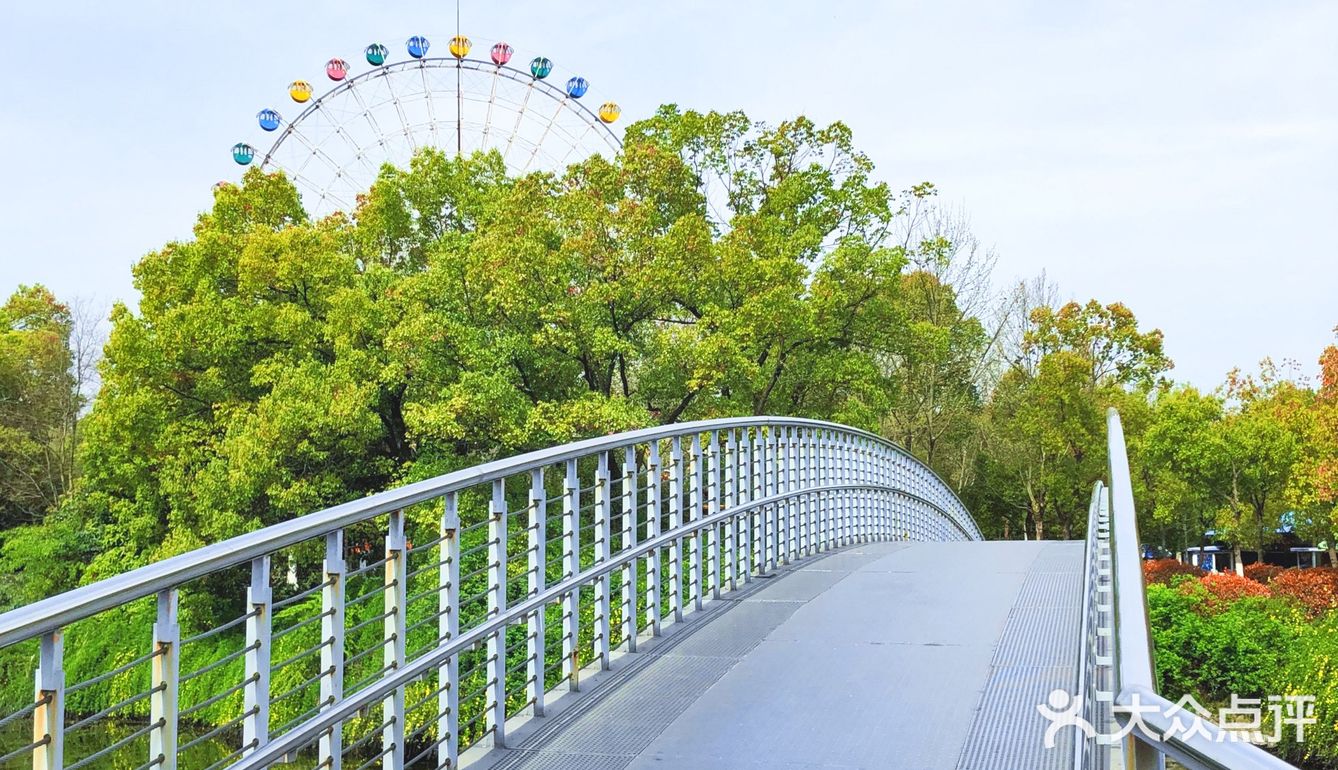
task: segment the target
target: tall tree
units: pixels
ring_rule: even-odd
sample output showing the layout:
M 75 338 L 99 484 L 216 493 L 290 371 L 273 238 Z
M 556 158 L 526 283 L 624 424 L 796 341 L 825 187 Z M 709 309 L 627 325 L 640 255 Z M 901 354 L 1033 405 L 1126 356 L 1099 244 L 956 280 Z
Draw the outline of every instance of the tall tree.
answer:
M 915 186 L 905 196 L 901 241 L 909 265 L 902 279 L 901 300 L 906 323 L 905 340 L 896 359 L 888 362 L 889 378 L 893 389 L 890 407 L 884 420 L 884 432 L 938 470 L 960 490 L 968 481 L 979 446 L 978 418 L 985 401 L 989 358 L 1003 326 L 998 320 L 987 327 L 984 322 L 995 300 L 990 284 L 995 255 L 981 248 L 964 213 L 934 204 L 935 188 L 927 183 Z
M 44 514 L 53 509 L 72 484 L 76 469 L 75 452 L 82 401 L 71 344 L 72 316 L 70 310 L 41 285 L 20 287 L 0 308 L 0 529 L 40 521 Z
M 997 504 L 1023 512 L 1028 529 L 1039 539 L 1054 525 L 1062 537 L 1072 538 L 1085 512 L 1091 483 L 1105 475 L 1106 453 L 1105 409 L 1120 406 L 1135 433 L 1146 409 L 1146 392 L 1159 385 L 1171 363 L 1162 350 L 1161 331 L 1141 332 L 1131 311 L 1121 304 L 1102 305 L 1094 300 L 1084 304 L 1072 302 L 1056 309 L 1044 304 L 1032 310 L 1014 361 L 996 389 L 987 417 L 991 443 L 984 462 L 993 469 L 987 474 L 998 490 L 990 492 Z
M 891 398 L 885 362 L 904 356 L 903 250 L 889 235 L 902 207 L 895 191 L 870 179 L 871 166 L 840 123 L 821 128 L 802 118 L 767 128 L 739 114 L 702 114 L 669 108 L 630 128 L 620 157 L 588 159 L 560 173 L 509 177 L 498 153 L 456 158 L 426 149 L 404 169 L 386 168 L 353 213 L 309 222 L 287 180 L 252 171 L 240 186 L 224 186 L 188 241 L 169 244 L 135 266 L 140 309 L 116 308 L 100 392 L 89 422 L 80 510 L 106 533 L 107 546 L 87 577 L 95 577 L 383 488 L 507 452 L 641 425 L 728 414 L 777 413 L 832 418 L 875 429 Z

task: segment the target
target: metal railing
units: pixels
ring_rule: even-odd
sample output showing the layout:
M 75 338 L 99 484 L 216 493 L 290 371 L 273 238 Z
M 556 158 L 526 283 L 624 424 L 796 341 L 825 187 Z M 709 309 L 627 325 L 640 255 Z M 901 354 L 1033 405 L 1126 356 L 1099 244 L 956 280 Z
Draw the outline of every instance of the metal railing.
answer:
M 1098 482 L 1093 494 L 1088 522 L 1079 681 L 1083 717 L 1096 731 L 1093 736 L 1077 735 L 1074 767 L 1083 770 L 1103 770 L 1114 767 L 1147 770 L 1164 768 L 1168 755 L 1190 770 L 1288 770 L 1293 766 L 1207 720 L 1199 721 L 1202 731 L 1189 729 L 1189 716 L 1180 706 L 1157 693 L 1139 538 L 1126 445 L 1119 413 L 1111 408 L 1108 413 L 1109 488 Z M 1120 741 L 1103 738 L 1116 733 L 1116 725 L 1127 733 Z
M 639 641 L 785 562 L 835 547 L 877 539 L 935 540 L 980 539 L 979 530 L 956 496 L 927 466 L 877 436 L 830 423 L 799 419 L 747 418 L 680 424 L 597 438 L 475 466 L 304 516 L 206 547 L 0 615 L 0 671 L 25 661 L 36 682 L 32 700 L 0 709 L 0 767 L 16 759 L 39 770 L 109 767 L 250 770 L 288 761 L 315 768 L 454 768 L 462 751 L 486 739 L 503 747 L 510 716 L 543 716 L 547 694 L 560 687 L 578 691 L 584 666 L 609 667 L 615 649 L 635 650 Z M 74 683 L 65 679 L 66 650 L 77 650 L 84 670 L 92 651 L 103 669 Z M 75 751 L 72 735 L 107 729 Z

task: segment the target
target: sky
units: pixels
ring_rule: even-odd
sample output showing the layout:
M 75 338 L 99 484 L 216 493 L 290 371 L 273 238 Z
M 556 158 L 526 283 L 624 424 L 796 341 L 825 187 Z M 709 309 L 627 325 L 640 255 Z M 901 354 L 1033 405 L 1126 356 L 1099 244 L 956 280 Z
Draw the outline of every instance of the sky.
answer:
M 741 110 L 771 124 L 802 113 L 821 123 L 845 121 L 883 179 L 899 188 L 932 180 L 945 201 L 966 208 L 977 236 L 997 251 L 999 285 L 1045 273 L 1064 298 L 1125 302 L 1147 328 L 1162 328 L 1177 379 L 1212 389 L 1232 367 L 1249 367 L 1265 356 L 1299 361 L 1307 373 L 1338 325 L 1338 3 L 1334 0 L 879 0 L 662 2 L 461 0 L 462 29 L 480 48 L 503 38 L 522 52 L 540 51 L 592 81 L 592 94 L 621 103 L 624 121 L 648 115 L 662 102 L 697 109 Z M 228 153 L 233 142 L 254 137 L 253 116 L 262 105 L 286 103 L 284 87 L 296 77 L 321 82 L 323 62 L 335 55 L 357 62 L 366 43 L 384 41 L 400 59 L 404 39 L 422 33 L 443 46 L 456 27 L 452 3 L 351 0 L 188 3 L 177 0 L 36 3 L 13 0 L 0 9 L 0 40 L 9 68 L 0 102 L 5 184 L 0 185 L 0 292 L 35 281 L 100 306 L 136 300 L 130 268 L 139 257 L 173 239 L 189 238 L 197 213 L 210 205 L 213 182 L 240 176 Z

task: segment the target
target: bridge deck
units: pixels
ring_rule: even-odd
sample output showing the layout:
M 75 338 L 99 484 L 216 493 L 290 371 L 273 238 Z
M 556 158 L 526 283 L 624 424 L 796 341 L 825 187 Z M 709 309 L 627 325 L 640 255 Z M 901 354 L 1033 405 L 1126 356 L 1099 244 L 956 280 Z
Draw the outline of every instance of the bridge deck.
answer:
M 513 729 L 508 747 L 477 758 L 477 766 L 527 770 L 736 767 L 799 768 L 1060 768 L 1072 757 L 1067 742 L 1050 751 L 1041 746 L 1046 722 L 1035 709 L 1053 688 L 1075 689 L 1082 560 L 1081 543 L 991 542 L 987 543 L 883 543 L 860 546 L 798 564 L 714 605 L 702 619 L 672 627 L 637 653 L 622 656 L 591 693 L 550 707 L 550 716 Z

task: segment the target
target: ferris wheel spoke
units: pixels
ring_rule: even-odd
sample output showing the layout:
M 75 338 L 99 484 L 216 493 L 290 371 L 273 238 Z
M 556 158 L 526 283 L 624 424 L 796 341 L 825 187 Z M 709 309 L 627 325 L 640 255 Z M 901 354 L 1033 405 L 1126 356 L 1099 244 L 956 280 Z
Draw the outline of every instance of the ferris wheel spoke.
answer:
M 374 135 L 380 144 L 384 144 L 384 133 L 380 127 L 373 111 L 367 105 L 361 94 L 356 87 L 356 82 L 350 82 L 347 92 L 353 97 L 358 107 L 361 111 L 361 115 L 366 119 Z
M 329 116 L 334 127 L 334 132 L 342 138 L 344 142 L 354 154 L 354 158 L 369 172 L 375 177 L 377 170 L 366 157 L 364 148 L 356 142 L 344 128 L 347 120 L 336 120 L 333 116 Z M 336 177 L 342 177 L 343 173 L 337 173 Z
M 308 159 L 313 158 L 318 158 L 324 162 L 336 176 L 340 176 L 342 171 L 340 164 L 311 141 L 296 123 L 290 123 L 279 141 L 281 142 L 288 138 L 293 138 L 309 151 Z M 270 165 L 270 158 L 275 150 L 271 149 L 271 155 L 266 158 L 264 165 Z M 299 169 L 306 168 L 304 163 Z M 279 144 L 276 141 L 276 149 Z
M 434 109 L 432 96 L 433 90 L 429 85 L 427 75 L 427 68 L 426 63 L 420 62 L 419 67 L 421 82 L 423 87 L 425 102 L 428 118 L 430 144 L 434 145 L 438 144 L 438 139 L 436 121 L 434 115 Z
M 327 197 L 320 184 L 315 181 L 298 169 L 291 168 L 279 162 L 275 162 L 271 165 L 277 170 L 282 172 L 292 181 L 318 193 L 322 199 Z
M 488 98 L 482 137 L 482 144 L 485 148 L 488 142 L 490 131 L 494 106 L 497 96 L 497 86 L 499 78 L 500 68 L 493 73 L 491 81 L 490 93 Z
M 508 157 L 516 137 L 519 134 L 521 125 L 527 109 L 530 98 L 535 89 L 533 80 L 526 89 L 520 108 L 517 112 L 515 124 L 508 140 L 506 148 L 503 154 L 504 162 Z
M 385 82 L 391 95 L 391 100 L 400 121 L 402 132 L 408 143 L 412 153 L 416 154 L 418 147 L 411 130 L 410 123 L 405 114 L 402 102 L 394 86 L 394 82 L 387 71 Z
M 576 142 L 572 143 L 567 152 L 559 162 L 560 166 L 565 168 L 571 155 L 580 147 L 584 144 L 586 138 L 595 131 L 595 127 L 591 124 Z
M 535 146 L 535 147 L 525 165 L 522 169 L 522 173 L 527 173 L 544 142 L 547 138 L 563 109 L 567 104 L 568 99 L 562 99 L 558 105 Z
M 499 149 L 508 174 L 524 174 L 539 168 L 558 170 L 595 152 L 617 154 L 621 149 L 619 133 L 557 83 L 540 78 L 537 73 L 491 61 L 445 56 L 382 64 L 348 79 L 317 98 L 284 127 L 261 163 L 262 168 L 285 171 L 303 193 L 304 203 L 314 217 L 354 203 L 373 184 L 385 162 L 403 166 L 408 156 L 430 145 L 446 149 L 452 116 L 448 104 L 454 88 L 456 149 Z

